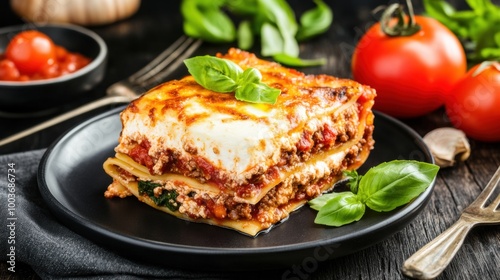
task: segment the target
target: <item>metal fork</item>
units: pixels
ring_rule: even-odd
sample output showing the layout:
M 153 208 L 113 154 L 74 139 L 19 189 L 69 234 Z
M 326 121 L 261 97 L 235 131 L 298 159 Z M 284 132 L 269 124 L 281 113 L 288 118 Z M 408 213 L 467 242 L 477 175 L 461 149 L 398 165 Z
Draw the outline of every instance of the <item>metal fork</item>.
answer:
M 92 102 L 88 103 L 70 111 L 48 120 L 35 126 L 0 140 L 0 146 L 2 146 L 65 121 L 82 114 L 107 105 L 131 102 L 151 87 L 158 84 L 169 75 L 187 58 L 201 45 L 202 41 L 198 39 L 194 39 L 184 35 L 176 41 L 143 68 L 126 79 L 118 82 L 108 87 L 105 96 Z
M 477 225 L 487 225 L 500 224 L 500 210 L 496 208 L 500 205 L 500 193 L 489 205 L 485 205 L 490 197 L 492 197 L 496 190 L 500 185 L 500 167 L 499 167 L 485 188 L 472 204 L 465 208 L 459 219 L 453 225 L 415 253 L 408 259 L 403 264 L 402 272 L 407 276 L 420 279 L 431 279 L 436 277 L 445 269 L 461 246 L 470 229 Z

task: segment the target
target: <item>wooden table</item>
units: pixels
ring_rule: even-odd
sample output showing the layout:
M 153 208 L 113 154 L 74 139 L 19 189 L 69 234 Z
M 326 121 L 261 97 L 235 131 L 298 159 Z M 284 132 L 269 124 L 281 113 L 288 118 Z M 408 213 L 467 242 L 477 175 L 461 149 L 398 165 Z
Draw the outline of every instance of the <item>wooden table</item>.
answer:
M 484 143 L 471 140 L 472 153 L 469 159 L 455 167 L 441 170 L 430 202 L 418 217 L 402 230 L 380 243 L 351 255 L 322 263 L 313 270 L 302 270 L 292 274 L 283 275 L 284 279 L 403 279 L 401 268 L 404 260 L 456 221 L 462 211 L 480 192 L 500 164 L 500 143 Z M 179 1 L 169 1 L 149 0 L 143 2 L 138 13 L 130 19 L 109 25 L 91 28 L 104 38 L 109 48 L 109 61 L 107 73 L 103 82 L 84 97 L 65 107 L 61 111 L 66 111 L 104 95 L 106 87 L 114 82 L 126 77 L 144 65 L 182 34 L 182 19 L 179 12 Z M 350 59 L 355 45 L 363 31 L 376 20 L 369 11 L 387 1 L 329 1 L 335 15 L 334 23 L 328 33 L 304 45 L 302 57 L 328 56 L 328 63 L 322 67 L 302 68 L 305 73 L 324 73 L 341 77 L 350 78 Z M 498 226 L 477 227 L 469 234 L 463 246 L 449 266 L 438 279 L 500 279 L 500 232 Z M 88 118 L 111 108 L 107 107 L 92 112 L 8 145 L 0 148 L 0 154 L 4 154 L 45 148 L 65 131 Z M 442 108 L 424 117 L 402 120 L 422 135 L 437 127 L 450 126 Z M 20 119 L 0 118 L 0 139 L 55 115 L 41 117 Z M 17 265 L 17 273 L 11 274 L 6 271 L 6 263 L 1 263 L 0 268 L 0 278 L 18 279 L 39 278 L 28 265 Z M 24 23 L 19 18 L 10 12 L 7 1 L 1 1 L 0 27 Z M 203 44 L 201 51 L 207 54 L 228 50 L 229 45 L 217 45 Z M 291 1 L 293 6 L 299 13 L 311 5 L 306 1 Z M 421 12 L 421 7 L 417 5 L 416 10 Z

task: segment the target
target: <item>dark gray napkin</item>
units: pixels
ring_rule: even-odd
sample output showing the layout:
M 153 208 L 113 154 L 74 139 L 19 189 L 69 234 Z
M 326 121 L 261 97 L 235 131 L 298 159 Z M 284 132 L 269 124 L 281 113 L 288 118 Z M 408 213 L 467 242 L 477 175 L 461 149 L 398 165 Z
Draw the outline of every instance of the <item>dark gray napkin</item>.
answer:
M 125 258 L 95 244 L 67 228 L 56 220 L 45 204 L 38 189 L 36 176 L 38 165 L 45 150 L 37 150 L 26 152 L 0 156 L 0 220 L 2 224 L 0 231 L 2 237 L 0 250 L 2 262 L 8 261 L 10 246 L 15 246 L 15 260 L 30 265 L 41 278 L 52 279 L 142 279 L 146 278 L 169 279 L 216 279 L 251 278 L 255 277 L 262 279 L 262 275 L 256 275 L 252 273 L 237 273 L 188 271 L 144 264 Z M 15 188 L 9 188 L 8 172 L 15 175 Z M 8 236 L 14 236 L 15 244 L 9 244 Z M 14 208 L 13 212 L 9 212 L 9 201 Z M 14 171 L 9 172 L 9 164 L 13 164 Z M 3 224 L 15 223 L 15 228 Z M 264 275 L 271 276 L 268 271 Z

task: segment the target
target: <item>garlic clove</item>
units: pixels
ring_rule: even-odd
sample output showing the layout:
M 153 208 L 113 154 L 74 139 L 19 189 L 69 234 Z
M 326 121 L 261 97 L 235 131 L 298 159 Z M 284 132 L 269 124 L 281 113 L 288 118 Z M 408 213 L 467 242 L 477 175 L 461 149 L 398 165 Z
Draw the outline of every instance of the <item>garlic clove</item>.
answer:
M 462 162 L 468 159 L 471 151 L 469 142 L 464 132 L 460 130 L 450 127 L 443 127 L 431 131 L 424 136 L 423 140 L 426 144 L 434 157 L 436 164 L 442 167 L 449 167 L 454 165 L 458 162 Z

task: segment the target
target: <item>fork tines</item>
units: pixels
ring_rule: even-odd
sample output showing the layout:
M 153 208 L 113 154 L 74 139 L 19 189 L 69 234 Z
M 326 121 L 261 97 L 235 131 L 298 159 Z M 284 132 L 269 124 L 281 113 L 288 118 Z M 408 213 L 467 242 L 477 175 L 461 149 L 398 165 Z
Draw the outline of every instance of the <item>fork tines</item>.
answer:
M 153 60 L 140 70 L 128 78 L 128 82 L 134 85 L 145 87 L 153 83 L 157 83 L 170 74 L 182 63 L 182 60 L 188 58 L 199 46 L 202 42 L 201 40 L 192 38 L 185 35 L 183 35 Z

